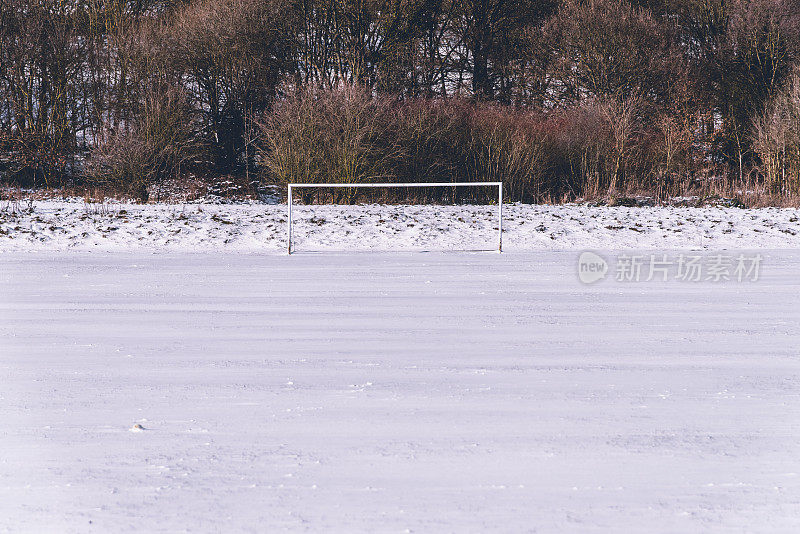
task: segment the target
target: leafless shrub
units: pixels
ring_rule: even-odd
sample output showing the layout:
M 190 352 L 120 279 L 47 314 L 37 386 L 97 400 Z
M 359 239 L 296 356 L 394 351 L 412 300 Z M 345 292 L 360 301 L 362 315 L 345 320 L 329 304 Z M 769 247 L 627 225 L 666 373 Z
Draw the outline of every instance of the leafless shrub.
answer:
M 547 181 L 547 190 L 552 198 L 597 196 L 606 191 L 609 185 L 609 155 L 612 151 L 613 139 L 612 133 L 599 105 L 595 101 L 586 104 L 555 111 L 545 118 L 541 127 L 545 145 Z
M 87 173 L 93 182 L 122 190 L 144 202 L 148 201 L 150 186 L 160 184 L 167 178 L 179 173 L 180 168 L 193 154 L 195 149 L 190 126 L 190 117 L 183 93 L 178 89 L 172 88 L 153 88 L 147 91 L 139 111 L 131 124 L 121 131 L 108 131 L 91 155 L 87 165 Z
M 662 114 L 657 117 L 653 126 L 646 134 L 638 163 L 646 165 L 650 172 L 651 184 L 645 184 L 655 197 L 659 199 L 683 195 L 691 188 L 692 171 L 697 165 L 694 157 L 695 151 L 693 142 L 699 126 L 688 117 L 678 117 L 668 114 Z
M 14 199 L 7 199 L 0 210 L 4 214 L 14 216 L 18 216 L 26 213 L 31 214 L 34 212 L 34 201 L 31 197 L 25 201 Z
M 537 199 L 540 194 L 543 155 L 537 116 L 527 112 L 492 104 L 456 99 L 441 101 L 425 99 L 397 104 L 396 124 L 392 127 L 401 150 L 397 165 L 399 181 L 432 181 L 439 182 L 504 181 L 509 198 L 532 200 Z M 485 199 L 487 191 L 473 190 L 457 190 L 419 191 L 426 200 L 442 199 L 446 195 L 450 201 Z
M 800 195 L 800 68 L 790 78 L 784 90 L 776 96 L 764 112 L 754 121 L 753 136 L 754 147 L 763 164 L 762 170 L 766 187 L 770 191 L 784 195 Z
M 539 126 L 539 117 L 519 110 L 492 105 L 485 105 L 475 110 L 472 119 L 471 130 L 476 138 L 473 149 L 477 157 L 475 175 L 467 178 L 472 180 L 503 181 L 509 197 L 519 200 L 535 201 L 541 198 L 542 192 L 545 160 L 543 139 Z
M 116 214 L 118 210 L 113 210 L 109 204 L 105 200 L 98 202 L 93 202 L 85 199 L 84 204 L 84 214 L 88 217 L 108 217 Z
M 266 115 L 260 125 L 263 148 L 262 158 L 269 173 L 278 183 L 305 182 L 359 183 L 391 178 L 398 148 L 387 134 L 387 126 L 391 121 L 392 108 L 387 100 L 373 97 L 363 88 L 353 85 L 344 85 L 334 90 L 312 87 L 294 93 L 277 104 L 274 111 Z M 345 191 L 347 197 L 352 197 L 353 191 Z
M 617 100 L 601 99 L 546 115 L 500 105 L 459 99 L 402 101 L 377 98 L 353 85 L 337 89 L 302 92 L 284 100 L 262 123 L 262 155 L 272 179 L 281 182 L 320 182 L 355 183 L 373 180 L 395 180 L 399 182 L 442 182 L 503 181 L 509 199 L 528 201 L 582 196 L 613 195 L 629 187 L 646 186 L 638 181 L 641 173 L 650 173 L 646 165 L 632 165 L 644 148 L 642 126 L 637 99 Z M 434 201 L 479 201 L 489 198 L 488 192 L 439 189 L 435 191 L 416 190 L 382 193 L 384 198 L 399 200 Z M 374 197 L 375 193 L 362 191 L 361 196 Z

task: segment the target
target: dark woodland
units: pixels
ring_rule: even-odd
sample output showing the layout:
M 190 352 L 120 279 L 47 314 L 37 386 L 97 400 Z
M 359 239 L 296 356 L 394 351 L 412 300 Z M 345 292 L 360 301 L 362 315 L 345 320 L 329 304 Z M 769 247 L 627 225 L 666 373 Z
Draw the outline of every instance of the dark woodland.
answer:
M 167 182 L 234 180 L 253 188 L 289 182 L 442 181 L 502 180 L 511 201 L 552 202 L 645 195 L 656 199 L 716 194 L 751 204 L 795 205 L 800 195 L 800 2 L 793 0 L 0 0 L 0 181 L 13 188 L 90 188 L 152 201 L 154 188 Z M 354 200 L 345 190 L 340 201 Z

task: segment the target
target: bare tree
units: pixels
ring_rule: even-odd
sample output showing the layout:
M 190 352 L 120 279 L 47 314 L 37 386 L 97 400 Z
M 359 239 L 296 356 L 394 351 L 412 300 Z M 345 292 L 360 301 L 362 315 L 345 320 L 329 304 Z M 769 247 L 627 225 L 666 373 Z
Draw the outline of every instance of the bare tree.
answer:
M 177 87 L 154 86 L 146 90 L 136 115 L 126 129 L 119 131 L 108 128 L 87 161 L 87 174 L 93 183 L 108 186 L 132 195 L 143 202 L 148 202 L 151 187 L 161 185 L 166 179 L 179 176 L 181 167 L 195 155 L 196 147 L 192 136 L 191 113 L 185 94 Z

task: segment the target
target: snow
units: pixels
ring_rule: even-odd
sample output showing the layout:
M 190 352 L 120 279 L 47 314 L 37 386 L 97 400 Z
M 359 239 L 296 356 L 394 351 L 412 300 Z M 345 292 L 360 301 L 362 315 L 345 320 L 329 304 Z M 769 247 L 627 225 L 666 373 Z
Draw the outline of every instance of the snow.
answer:
M 800 528 L 800 250 L 763 250 L 763 274 L 757 282 L 662 282 L 581 284 L 576 277 L 577 252 L 546 249 L 613 244 L 602 256 L 633 245 L 797 247 L 792 210 L 678 210 L 509 207 L 508 253 L 222 254 L 218 251 L 280 250 L 280 207 L 193 207 L 185 232 L 169 238 L 167 222 L 179 216 L 180 208 L 128 207 L 128 223 L 80 217 L 83 206 L 44 205 L 1 226 L 24 228 L 2 238 L 0 260 L 0 530 L 34 532 L 272 532 L 276 531 L 397 532 L 797 532 Z M 624 228 L 660 220 L 680 234 L 647 226 L 644 232 L 599 229 L 617 219 Z M 314 208 L 337 222 L 345 212 Z M 420 245 L 404 231 L 398 244 Z M 129 236 L 142 236 L 141 246 L 127 246 Z M 212 223 L 213 214 L 237 224 Z M 100 227 L 119 225 L 104 238 Z M 695 221 L 677 224 L 683 214 Z
M 0 253 L 16 251 L 146 251 L 179 252 L 224 251 L 239 253 L 284 252 L 286 245 L 286 206 L 270 204 L 220 205 L 192 205 L 85 204 L 78 202 L 34 201 L 32 213 L 25 204 L 0 206 Z M 800 211 L 793 209 L 764 208 L 760 209 L 664 207 L 631 208 L 576 205 L 542 206 L 517 204 L 504 206 L 504 249 L 510 251 L 596 249 L 784 249 L 800 249 Z M 414 250 L 492 249 L 497 246 L 497 206 L 295 206 L 294 243 L 297 251 Z

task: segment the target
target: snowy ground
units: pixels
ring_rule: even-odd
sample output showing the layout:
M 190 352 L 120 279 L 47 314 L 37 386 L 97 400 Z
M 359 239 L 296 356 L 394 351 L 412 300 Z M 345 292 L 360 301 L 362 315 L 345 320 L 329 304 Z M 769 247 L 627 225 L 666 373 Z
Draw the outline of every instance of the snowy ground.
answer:
M 0 252 L 36 250 L 92 250 L 119 251 L 142 250 L 184 252 L 212 251 L 249 252 L 283 251 L 286 245 L 286 205 L 137 205 L 42 201 L 34 203 L 32 213 L 26 204 L 0 205 Z M 650 207 L 645 208 L 509 205 L 504 208 L 504 247 L 507 251 L 598 249 L 696 249 L 781 248 L 800 249 L 800 209 L 767 209 Z M 294 239 L 298 250 L 316 250 L 480 249 L 496 247 L 497 206 L 371 206 L 296 206 Z
M 278 249 L 265 226 L 279 226 L 279 210 L 256 218 L 256 208 L 216 208 L 190 215 L 187 234 L 170 243 L 135 229 L 141 223 L 157 229 L 170 210 L 127 215 L 128 223 L 101 223 L 69 215 L 58 220 L 64 232 L 41 229 L 57 216 L 42 205 L 34 213 L 49 222 L 18 222 L 36 234 L 3 236 L 0 263 L 0 530 L 30 532 L 289 531 L 384 532 L 800 532 L 800 251 L 763 251 L 763 269 L 758 282 L 603 282 L 585 286 L 576 279 L 576 252 L 325 254 L 52 253 L 14 253 L 52 235 L 41 247 L 123 248 L 123 235 L 140 235 L 147 247 L 210 247 L 213 233 L 235 236 L 233 250 Z M 618 218 L 624 228 L 653 216 L 683 229 L 684 242 L 664 229 L 667 244 L 700 245 L 709 231 L 725 246 L 760 228 L 759 239 L 747 238 L 748 248 L 797 242 L 790 211 L 694 211 L 695 222 L 678 225 L 675 211 L 512 208 L 508 247 L 557 247 L 583 236 L 624 247 L 661 236 L 661 230 L 589 232 Z M 209 223 L 212 212 L 243 222 L 235 229 Z M 120 226 L 103 239 L 90 230 L 107 224 Z M 542 218 L 518 220 L 523 209 Z M 557 220 L 570 214 L 580 221 Z

